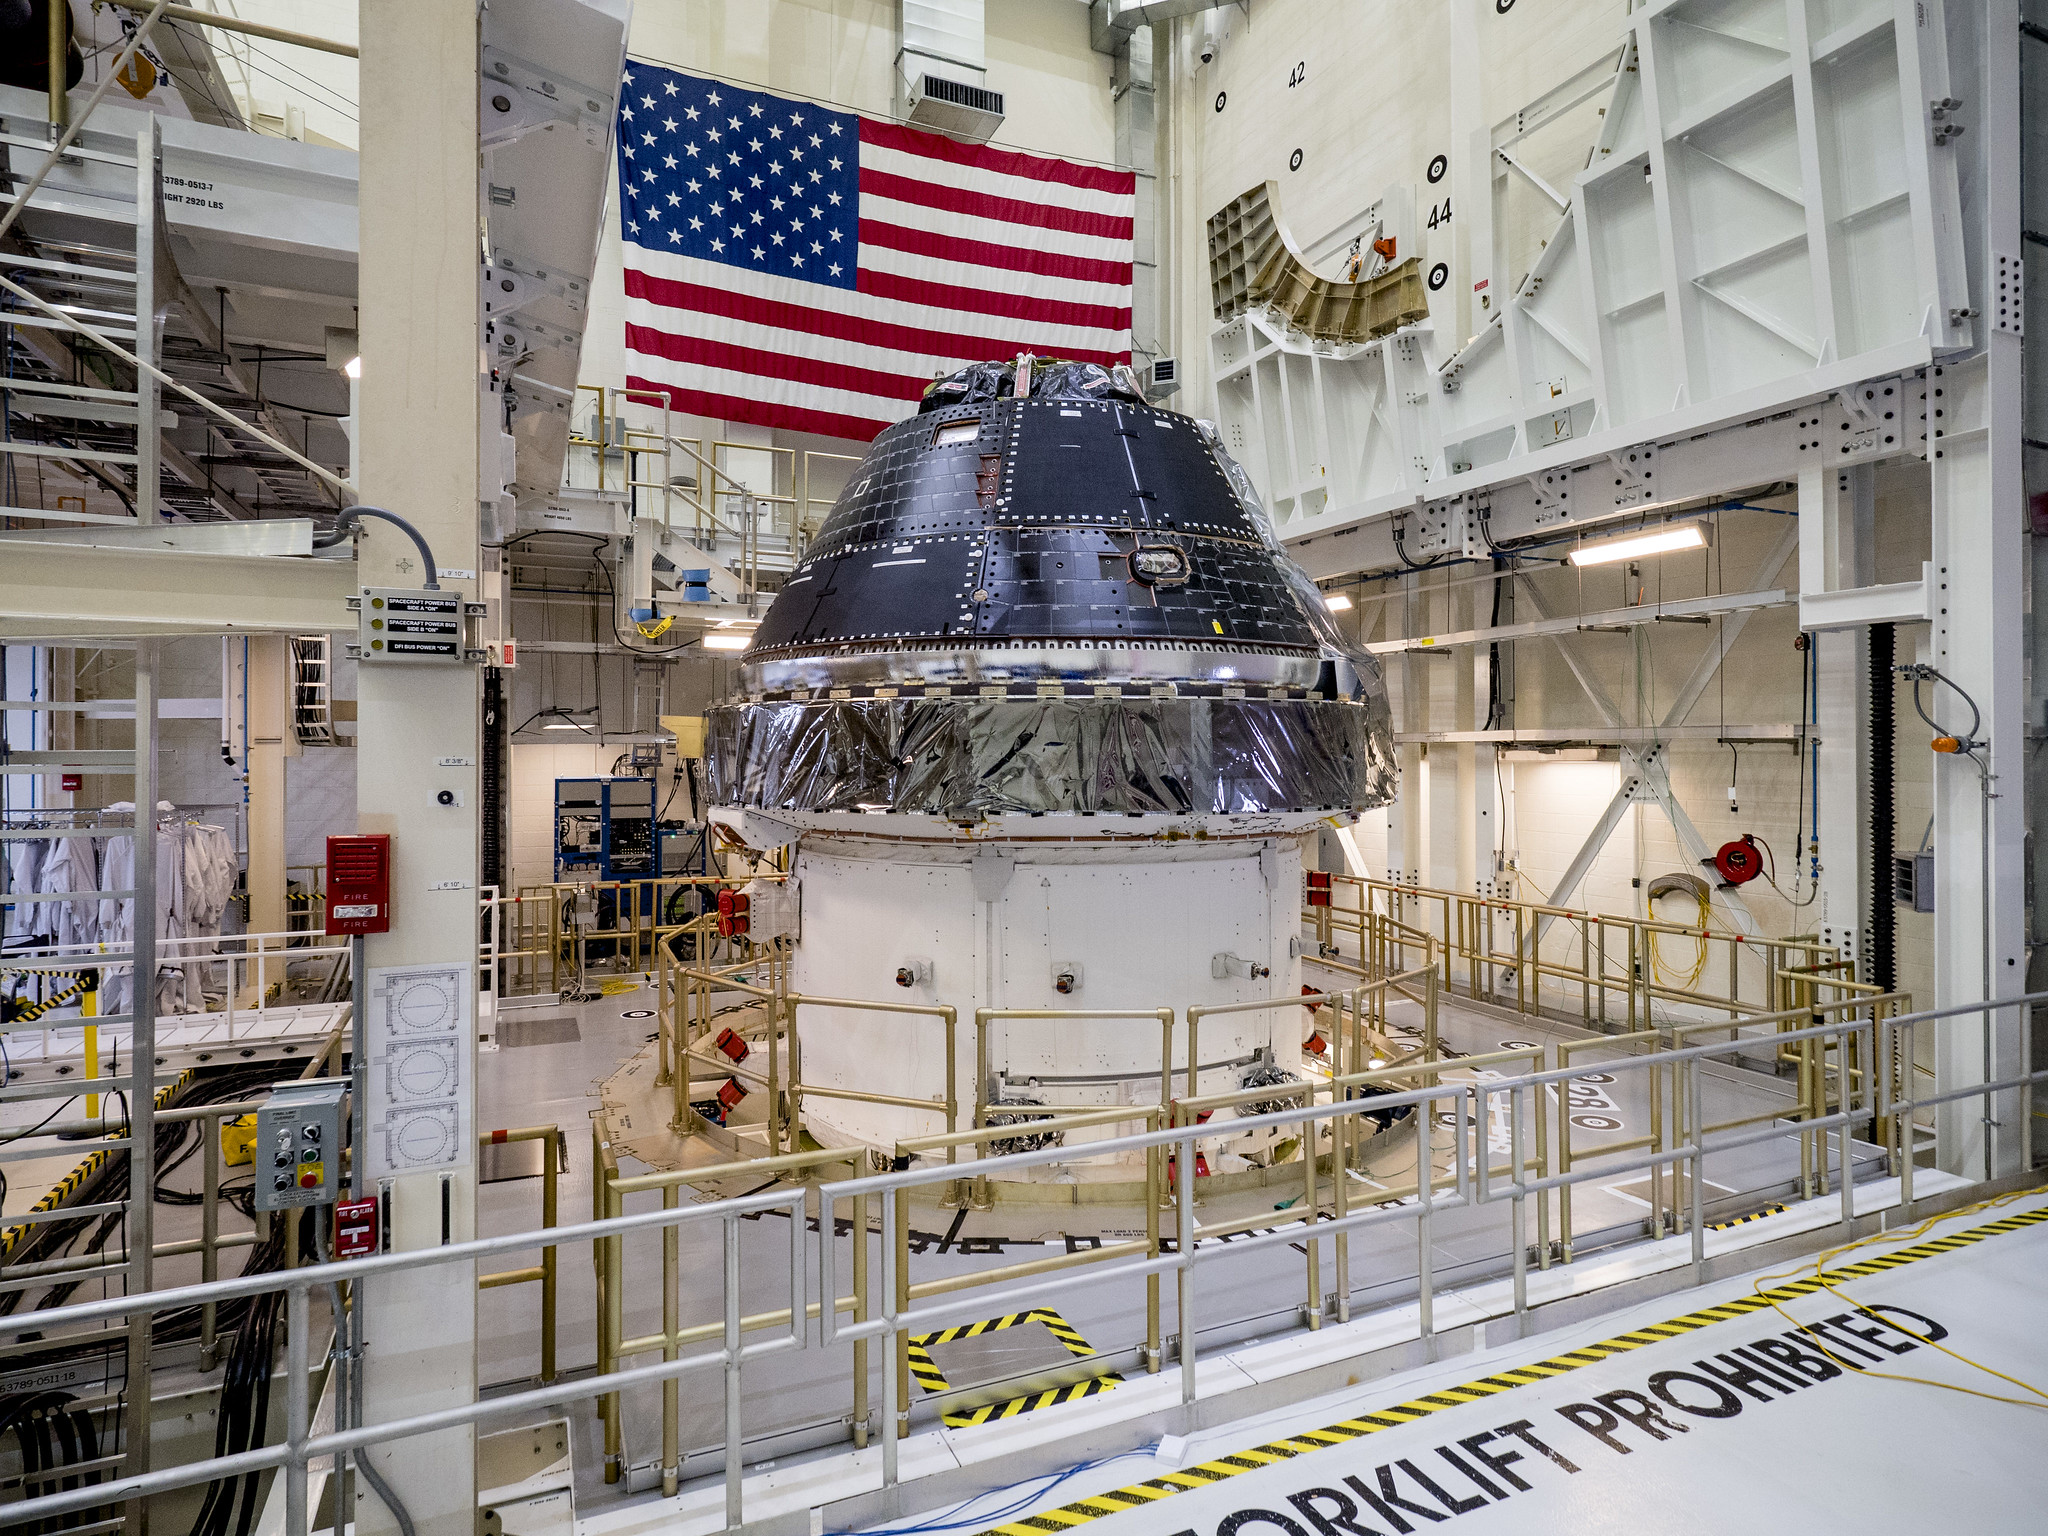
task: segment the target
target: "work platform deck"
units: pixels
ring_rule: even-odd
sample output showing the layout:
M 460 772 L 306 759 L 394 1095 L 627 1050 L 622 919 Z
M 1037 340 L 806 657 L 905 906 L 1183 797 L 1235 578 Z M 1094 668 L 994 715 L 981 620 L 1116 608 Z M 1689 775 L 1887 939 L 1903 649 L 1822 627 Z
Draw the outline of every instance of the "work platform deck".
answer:
M 2048 1444 L 2048 1300 L 2038 1282 L 2048 1258 L 2048 1197 L 2036 1192 L 1957 1213 L 1852 1249 L 1757 1270 L 1551 1332 L 1425 1365 L 1264 1415 L 1240 1419 L 1093 1466 L 1032 1498 L 1032 1484 L 921 1519 L 1021 1536 L 1068 1530 L 1282 1536 L 1407 1532 L 1459 1519 L 1468 1528 L 1579 1535 L 1793 1530 L 2037 1532 L 2041 1527 L 2039 1466 Z
M 1205 1267 L 1199 1320 L 1198 1421 L 1225 1424 L 1422 1363 L 1430 1347 L 1449 1357 L 1506 1344 L 1514 1333 L 1510 1226 L 1503 1207 L 1439 1211 L 1433 1231 L 1434 1344 L 1423 1344 L 1414 1282 L 1415 1228 L 1399 1220 L 1351 1243 L 1352 1321 L 1303 1327 L 1299 1246 Z M 1144 1336 L 1143 1288 L 1079 1274 L 1052 1301 L 1064 1322 L 1096 1351 L 1113 1356 L 1122 1380 L 1112 1389 L 989 1424 L 946 1424 L 921 1386 L 913 1391 L 911 1431 L 902 1444 L 903 1509 L 924 1509 L 1098 1455 L 1149 1446 L 1181 1420 L 1181 1383 L 1170 1348 L 1164 1370 L 1148 1375 L 1128 1347 Z M 879 1518 L 880 1444 L 856 1452 L 845 1441 L 851 1363 L 844 1346 L 753 1361 L 744 1372 L 747 1519 L 778 1531 L 842 1530 Z M 594 1297 L 588 1257 L 579 1250 L 562 1264 L 560 1342 L 564 1413 L 575 1437 L 577 1527 L 588 1536 L 718 1529 L 724 1522 L 718 1393 L 684 1393 L 681 1494 L 658 1495 L 659 1388 L 623 1394 L 624 1477 L 604 1484 L 599 1431 L 572 1383 L 591 1363 Z M 480 1084 L 479 1126 L 556 1122 L 569 1132 L 570 1168 L 560 1199 L 567 1220 L 590 1208 L 584 1115 L 610 1096 L 607 1065 L 638 1054 L 654 1031 L 651 988 L 578 1004 L 508 999 Z M 1529 1268 L 1530 1326 L 1547 1328 L 1693 1283 L 1691 1236 L 1651 1239 L 1635 1173 L 1581 1188 L 1574 1223 L 1581 1244 L 1574 1263 Z M 1841 1195 L 1799 1199 L 1797 1135 L 1709 1159 L 1708 1223 L 1730 1223 L 1705 1235 L 1709 1275 L 1746 1265 L 1744 1255 L 1810 1253 L 1840 1231 Z M 918 1279 L 967 1273 L 1103 1236 L 1116 1213 L 1091 1206 L 1000 1206 L 988 1212 L 934 1207 L 914 1223 L 912 1262 Z M 1504 1043 L 1590 1038 L 1575 1027 L 1445 998 L 1438 1024 L 1444 1044 L 1467 1055 L 1500 1050 Z M 531 1296 L 509 1294 L 480 1321 L 484 1381 L 528 1386 L 537 1367 Z M 1712 1068 L 1705 1108 L 1710 1119 L 1794 1106 L 1792 1087 L 1760 1057 L 1755 1068 Z M 626 1335 L 660 1327 L 659 1252 L 652 1243 L 627 1243 L 623 1314 Z M 684 1243 L 682 1323 L 707 1321 L 715 1311 L 717 1244 Z M 782 1216 L 741 1223 L 744 1264 L 771 1291 L 791 1246 Z M 479 1196 L 484 1232 L 531 1226 L 539 1192 L 534 1181 L 487 1185 Z M 1865 1219 L 1896 1209 L 1900 1192 L 1873 1147 L 1853 1143 L 1856 1212 Z M 1640 1134 L 1648 1107 L 1621 1072 L 1607 1108 L 1585 1111 L 1615 1127 L 1577 1127 L 1581 1145 Z M 1959 1182 L 1922 1169 L 1915 1196 L 1938 1199 Z M 660 1127 L 651 1102 L 648 1121 L 625 1128 L 635 1139 Z M 1334 1253 L 1323 1242 L 1326 1284 L 1335 1284 Z M 649 1165 L 624 1155 L 622 1175 Z M 852 1240 L 840 1234 L 841 1276 Z M 1264 1192 L 1269 1208 L 1294 1191 Z M 1135 1460 L 1104 1473 L 1127 1478 Z M 1274 1231 L 1293 1219 L 1274 1209 Z

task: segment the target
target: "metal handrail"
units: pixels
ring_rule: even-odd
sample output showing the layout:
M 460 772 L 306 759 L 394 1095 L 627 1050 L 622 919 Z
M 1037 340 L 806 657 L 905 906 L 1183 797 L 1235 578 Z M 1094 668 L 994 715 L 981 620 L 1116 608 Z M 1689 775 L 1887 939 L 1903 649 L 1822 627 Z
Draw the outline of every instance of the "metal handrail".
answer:
M 541 1246 L 541 1264 L 476 1276 L 478 1290 L 534 1283 L 541 1285 L 541 1358 L 540 1379 L 544 1385 L 555 1382 L 557 1374 L 556 1353 L 558 1272 L 556 1243 L 548 1242 Z M 477 1136 L 479 1151 L 486 1146 L 538 1141 L 544 1143 L 541 1232 L 548 1232 L 558 1224 L 558 1175 L 567 1160 L 566 1137 L 557 1124 L 488 1131 Z
M 1421 1179 L 1416 1206 L 1369 1209 L 1321 1224 L 1324 1234 L 1359 1232 L 1393 1220 L 1416 1221 L 1422 1336 L 1433 1332 L 1428 1242 L 1434 1210 L 1508 1201 L 1515 1226 L 1517 1315 L 1526 1312 L 1524 1206 L 1528 1196 L 1633 1169 L 1690 1164 L 1692 1261 L 1699 1276 L 1705 1260 L 1701 1169 L 1707 1156 L 1770 1137 L 1768 1129 L 1711 1142 L 1698 1111 L 1699 1063 L 1737 1053 L 1761 1036 L 1684 1046 L 1600 1065 L 1630 1070 L 1672 1066 L 1693 1100 L 1691 1139 L 1621 1164 L 1531 1177 L 1514 1104 L 1583 1075 L 1580 1067 L 1284 1109 L 1242 1121 L 1246 1128 L 1315 1127 L 1373 1110 L 1414 1108 L 1420 1169 L 1432 1169 L 1433 1105 L 1451 1098 L 1454 1172 L 1443 1189 L 1434 1175 Z M 230 1475 L 282 1468 L 287 1480 L 287 1536 L 307 1536 L 306 1473 L 313 1459 L 448 1427 L 530 1412 L 554 1402 L 559 1390 L 547 1388 L 322 1435 L 308 1428 L 310 1297 L 314 1287 L 478 1259 L 533 1246 L 539 1234 L 525 1233 L 124 1297 L 117 1296 L 0 1320 L 0 1335 L 42 1332 L 282 1289 L 288 1298 L 287 1440 L 278 1445 L 0 1506 L 0 1525 L 19 1524 Z M 809 1344 L 805 1245 L 807 1188 L 800 1187 L 700 1205 L 681 1206 L 556 1228 L 546 1235 L 556 1243 L 605 1240 L 717 1221 L 726 1253 L 721 1346 L 630 1370 L 608 1369 L 582 1386 L 606 1393 L 719 1367 L 726 1381 L 726 1483 L 728 1524 L 742 1521 L 740 1381 L 745 1362 Z M 885 1339 L 900 1355 L 909 1333 L 994 1304 L 1010 1310 L 1067 1282 L 1028 1265 L 1011 1266 L 1016 1283 L 924 1290 L 932 1300 L 912 1306 L 899 1282 L 896 1245 L 884 1242 L 880 1307 L 842 1327 L 836 1305 L 818 1309 L 821 1343 Z M 1196 1268 L 1219 1249 L 1194 1243 L 1191 1161 L 1202 1127 L 1169 1126 L 1095 1145 L 1102 1154 L 1126 1156 L 1158 1149 L 1175 1153 L 1178 1238 L 1173 1253 L 1107 1255 L 1092 1264 L 1103 1279 L 1177 1273 L 1181 1289 L 1180 1344 L 1183 1401 L 1195 1400 L 1193 1283 Z M 739 1279 L 739 1224 L 751 1214 L 785 1212 L 791 1235 L 791 1295 L 780 1332 L 751 1344 L 745 1340 Z M 2048 1074 L 2034 1071 L 2025 1028 L 2020 1074 L 1927 1097 L 1875 1083 L 1818 1122 L 1818 1130 L 1837 1132 L 1843 1221 L 1850 1221 L 1849 1126 L 1882 1106 L 1892 1113 L 1927 1104 L 2019 1090 L 2030 1113 L 2034 1085 Z M 2048 991 L 1895 1017 L 1850 1018 L 1772 1034 L 1770 1040 L 1840 1040 L 2048 1001 Z M 831 1188 L 833 1200 L 880 1198 L 885 1233 L 897 1231 L 912 1191 L 952 1178 L 954 1169 L 936 1165 L 844 1180 Z M 1515 1127 L 1507 1181 L 1494 1179 L 1487 1157 L 1469 1157 L 1490 1098 L 1508 1094 Z M 884 1485 L 898 1480 L 898 1373 L 883 1372 Z M 1041 1167 L 1073 1154 L 1053 1147 L 996 1159 L 1007 1171 Z M 1290 1227 L 1229 1244 L 1232 1258 L 1295 1240 Z M 834 1243 L 819 1244 L 819 1296 L 836 1298 Z
M 1530 1014 L 1541 1010 L 1541 983 L 1547 979 L 1579 988 L 1582 1018 L 1590 1025 L 1607 1026 L 1610 992 L 1626 995 L 1626 1028 L 1634 1030 L 1656 1002 L 1720 1011 L 1734 1018 L 1769 1009 L 1743 996 L 1741 956 L 1758 955 L 1763 963 L 1762 986 L 1774 988 L 1788 956 L 1803 956 L 1817 966 L 1839 962 L 1839 950 L 1810 936 L 1776 938 L 1575 909 L 1551 903 L 1469 894 L 1368 877 L 1332 874 L 1330 906 L 1304 906 L 1303 916 L 1327 947 L 1338 932 L 1357 935 L 1362 950 L 1390 947 L 1424 933 L 1443 946 L 1446 960 L 1463 963 L 1465 989 L 1476 998 L 1501 1002 L 1496 984 L 1504 973 L 1514 983 L 1514 1007 Z M 1661 935 L 1723 946 L 1728 958 L 1728 992 L 1672 986 L 1657 979 L 1645 962 L 1652 939 Z M 1544 957 L 1537 935 L 1550 922 L 1561 922 L 1577 932 L 1580 958 L 1577 966 Z M 1439 914 L 1441 936 L 1402 922 L 1396 914 L 1413 906 Z M 1514 924 L 1511 947 L 1496 948 L 1490 923 L 1503 914 Z M 1618 932 L 1624 939 L 1619 973 L 1610 967 L 1609 934 Z M 1336 906 L 1333 896 L 1340 887 L 1358 891 L 1357 906 Z M 1400 924 L 1400 932 L 1378 928 L 1382 924 Z

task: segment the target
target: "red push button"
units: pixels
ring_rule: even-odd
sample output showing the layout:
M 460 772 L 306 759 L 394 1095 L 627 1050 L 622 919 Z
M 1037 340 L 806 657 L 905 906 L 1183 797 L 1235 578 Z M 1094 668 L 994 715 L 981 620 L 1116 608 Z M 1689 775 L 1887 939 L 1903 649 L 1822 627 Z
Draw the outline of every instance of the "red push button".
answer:
M 301 1174 L 299 1182 L 301 1188 L 317 1188 L 322 1180 L 318 1172 L 308 1171 Z

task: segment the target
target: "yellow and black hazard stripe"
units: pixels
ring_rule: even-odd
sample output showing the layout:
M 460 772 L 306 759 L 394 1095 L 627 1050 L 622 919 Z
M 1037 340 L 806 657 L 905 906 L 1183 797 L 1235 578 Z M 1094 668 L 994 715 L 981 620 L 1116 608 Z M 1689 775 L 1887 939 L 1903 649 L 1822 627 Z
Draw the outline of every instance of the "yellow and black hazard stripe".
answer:
M 1787 1207 L 1781 1202 L 1774 1202 L 1758 1210 L 1719 1222 L 1709 1224 L 1705 1230 L 1718 1231 L 1726 1230 L 1785 1211 Z
M 112 1149 L 99 1149 L 91 1152 L 55 1186 L 44 1194 L 29 1210 L 30 1215 L 56 1210 L 72 1202 L 105 1168 L 112 1155 Z M 8 1227 L 0 1235 L 0 1266 L 11 1261 L 17 1249 L 35 1230 L 35 1224 Z M 173 1082 L 158 1090 L 154 1098 L 156 1109 L 168 1108 L 193 1077 L 193 1071 L 188 1068 Z M 124 1132 L 116 1131 L 108 1139 L 118 1139 Z
M 1044 1536 L 1318 1451 L 1599 1363 L 1607 1358 L 1824 1290 L 1826 1286 L 1880 1273 L 2048 1221 L 2048 1204 L 2037 1208 L 1728 1301 L 1535 1362 L 1288 1437 L 989 1528 L 981 1536 Z
M 952 1342 L 1034 1322 L 1042 1324 L 1074 1356 L 1087 1359 L 1095 1353 L 1084 1337 L 1053 1308 L 1038 1308 L 909 1337 L 906 1351 L 912 1378 L 929 1392 L 949 1391 L 951 1385 L 928 1353 L 930 1346 Z M 950 1427 L 967 1427 L 1012 1417 L 1045 1406 L 1089 1397 L 1111 1389 L 1124 1379 L 1113 1371 L 1098 1377 L 976 1408 L 942 1413 L 942 1421 Z
M 89 989 L 82 981 L 37 1003 L 25 1005 L 16 1014 L 12 1022 L 33 1022 L 49 1012 L 78 1002 Z

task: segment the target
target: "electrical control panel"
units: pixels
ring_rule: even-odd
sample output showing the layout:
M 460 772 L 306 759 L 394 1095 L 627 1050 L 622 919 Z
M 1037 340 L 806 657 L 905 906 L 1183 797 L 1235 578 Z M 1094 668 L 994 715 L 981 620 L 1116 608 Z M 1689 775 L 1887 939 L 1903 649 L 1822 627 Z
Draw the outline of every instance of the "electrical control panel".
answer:
M 341 1193 L 343 1162 L 343 1104 L 348 1085 L 345 1079 L 318 1079 L 275 1084 L 270 1098 L 258 1108 L 253 1160 L 255 1207 L 260 1211 L 333 1204 Z
M 358 614 L 358 641 L 347 648 L 352 658 L 365 663 L 400 662 L 457 663 L 483 661 L 486 651 L 471 643 L 471 621 L 486 616 L 486 605 L 467 601 L 459 589 L 366 588 L 348 603 Z

